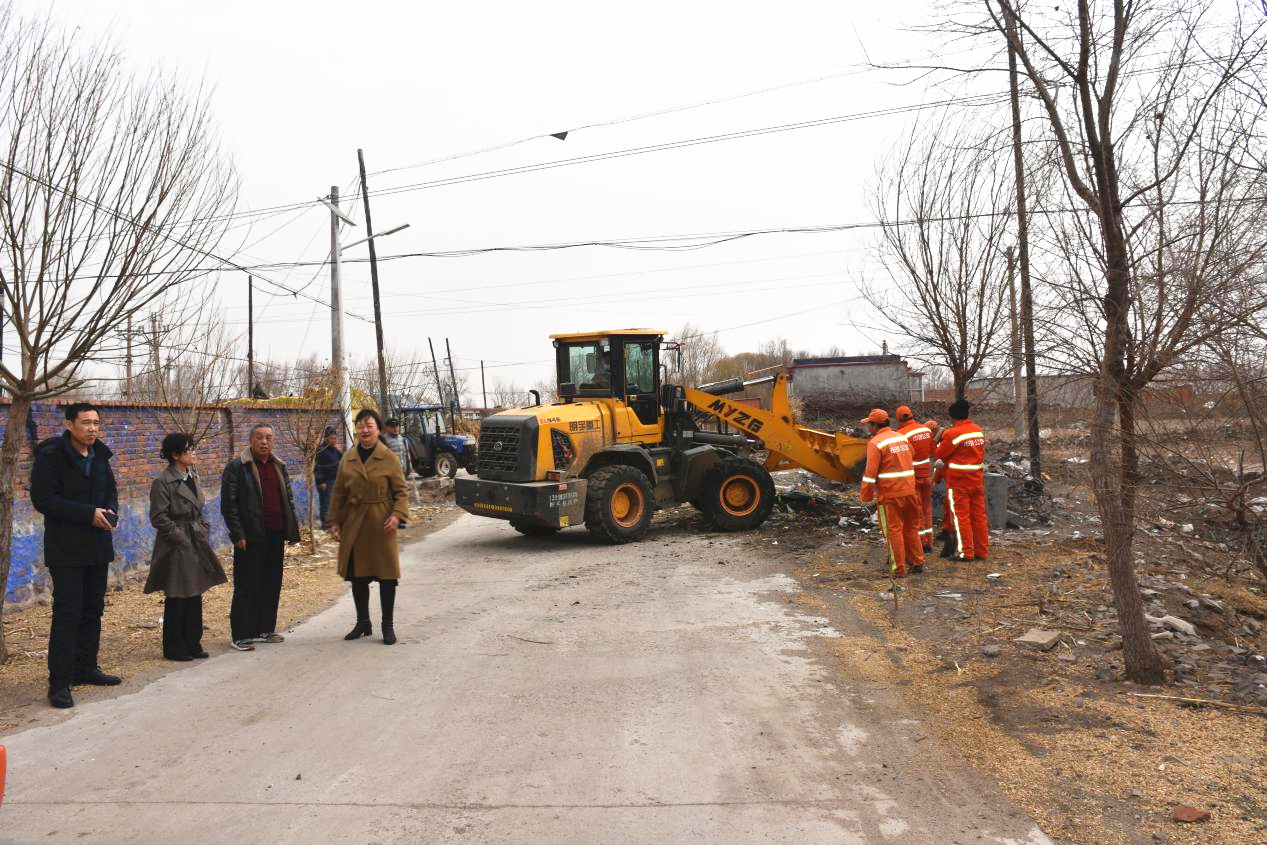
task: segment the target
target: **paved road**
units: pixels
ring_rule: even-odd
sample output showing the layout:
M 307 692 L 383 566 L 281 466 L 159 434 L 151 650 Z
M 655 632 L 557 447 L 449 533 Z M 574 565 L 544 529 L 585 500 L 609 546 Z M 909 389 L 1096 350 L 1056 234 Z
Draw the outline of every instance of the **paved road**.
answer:
M 795 585 L 730 537 L 663 535 L 623 549 L 595 546 L 579 531 L 543 541 L 522 539 L 502 523 L 468 516 L 408 549 L 397 614 L 401 643 L 391 649 L 375 640 L 341 641 L 353 618 L 348 598 L 291 633 L 286 644 L 219 656 L 200 666 L 172 673 L 132 694 L 79 706 L 63 721 L 6 738 L 11 760 L 8 801 L 0 811 L 0 843 L 728 843 L 1047 843 L 1034 824 L 970 773 L 941 767 L 888 690 L 842 689 L 819 654 L 832 631 L 788 602 Z

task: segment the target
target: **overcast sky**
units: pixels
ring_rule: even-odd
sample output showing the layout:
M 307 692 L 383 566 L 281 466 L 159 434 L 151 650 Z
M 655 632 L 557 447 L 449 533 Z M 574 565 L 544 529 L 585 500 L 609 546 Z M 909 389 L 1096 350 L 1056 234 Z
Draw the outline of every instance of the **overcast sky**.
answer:
M 356 149 L 365 149 L 375 230 L 409 223 L 410 229 L 378 241 L 380 259 L 402 254 L 863 223 L 874 218 L 865 195 L 878 156 L 913 119 L 908 112 L 430 187 L 437 180 L 898 107 L 914 106 L 946 96 L 889 72 L 867 71 L 862 47 L 875 63 L 920 59 L 927 47 L 902 27 L 927 21 L 923 3 L 765 2 L 334 3 L 222 0 L 211 5 L 140 0 L 57 0 L 53 13 L 93 35 L 113 29 L 138 69 L 157 62 L 211 83 L 224 137 L 242 176 L 242 211 L 313 202 L 308 208 L 240 219 L 228 240 L 238 264 L 323 262 L 329 250 L 329 212 L 314 201 L 333 185 L 356 191 Z M 684 252 L 595 247 L 381 261 L 380 274 L 388 346 L 427 357 L 426 338 L 450 341 L 457 366 L 509 380 L 524 386 L 550 373 L 550 333 L 634 326 L 675 330 L 688 320 L 718 335 L 727 352 L 738 352 L 782 335 L 796 348 L 871 352 L 884 338 L 856 330 L 857 279 L 880 273 L 867 253 L 875 233 L 866 229 L 835 233 L 762 235 Z M 260 282 L 256 292 L 257 356 L 277 358 L 330 354 L 330 309 Z M 366 246 L 345 253 L 346 310 L 372 318 Z M 329 301 L 329 268 L 282 266 L 259 275 Z M 245 333 L 245 275 L 221 273 L 216 290 L 234 329 Z M 350 351 L 360 358 L 374 353 L 372 322 L 349 318 Z M 17 0 L 24 12 L 44 11 L 46 3 Z M 360 226 L 343 233 L 345 243 L 364 236 Z M 564 142 L 539 135 L 573 129 Z M 344 204 L 359 223 L 362 209 Z

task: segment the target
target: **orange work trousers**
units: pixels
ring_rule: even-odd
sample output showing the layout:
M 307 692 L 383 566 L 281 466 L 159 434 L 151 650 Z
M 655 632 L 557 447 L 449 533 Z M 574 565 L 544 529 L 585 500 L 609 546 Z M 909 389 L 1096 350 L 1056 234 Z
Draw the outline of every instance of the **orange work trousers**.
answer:
M 895 574 L 904 575 L 915 566 L 922 566 L 924 561 L 923 548 L 920 541 L 921 505 L 917 495 L 908 495 L 891 500 L 881 501 L 878 506 L 880 524 L 889 548 L 891 571 Z
M 932 503 L 931 497 L 933 484 L 931 477 L 919 478 L 915 479 L 916 489 L 916 494 L 919 499 L 921 508 L 920 535 L 921 546 L 926 550 L 931 548 L 934 533 L 933 526 Z
M 985 493 L 983 485 L 976 484 L 967 486 L 948 486 L 946 502 L 957 537 L 957 551 L 960 556 L 967 558 L 984 558 L 988 556 L 989 548 L 989 530 L 985 504 Z

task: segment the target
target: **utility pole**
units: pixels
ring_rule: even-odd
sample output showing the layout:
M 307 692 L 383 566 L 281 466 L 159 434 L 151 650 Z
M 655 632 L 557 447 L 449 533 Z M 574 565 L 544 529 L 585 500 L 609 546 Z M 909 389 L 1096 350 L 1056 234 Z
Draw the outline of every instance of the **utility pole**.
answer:
M 451 422 L 451 429 L 456 432 L 456 417 L 459 410 L 460 412 L 460 402 L 458 388 L 456 380 L 451 352 L 448 338 L 445 339 L 446 349 L 446 354 L 448 358 L 448 364 L 450 371 L 453 396 L 453 403 L 450 410 Z
M 387 380 L 385 362 L 383 328 L 380 301 L 380 291 L 376 258 L 376 249 L 370 211 L 369 195 L 363 151 L 358 148 L 358 158 L 361 188 L 365 217 L 366 234 L 368 239 L 373 303 L 376 334 L 380 408 L 384 414 L 391 414 L 388 402 Z
M 346 363 L 343 300 L 341 285 L 341 250 L 339 242 L 339 187 L 331 186 L 330 196 L 331 210 L 331 296 L 332 318 L 332 365 L 335 375 L 335 396 L 346 430 L 348 443 L 352 443 L 353 429 L 351 418 L 351 395 Z
M 1016 414 L 1015 421 L 1015 435 L 1018 440 L 1025 437 L 1025 407 L 1022 401 L 1021 347 L 1020 332 L 1018 320 L 1015 284 L 1015 267 L 1014 248 L 1009 245 L 1006 249 L 1008 288 L 1010 307 L 1011 337 L 1011 361 L 1014 409 Z
M 1021 291 L 1020 296 L 1020 321 L 1023 335 L 1025 371 L 1026 415 L 1027 419 L 1031 481 L 1026 485 L 1031 491 L 1041 493 L 1044 485 L 1041 470 L 1035 341 L 1033 325 L 1033 310 L 1028 241 L 1028 227 L 1018 77 L 1015 46 L 1019 37 L 1015 20 L 1008 5 L 1004 3 L 1004 13 L 1006 17 L 1011 108 L 1013 121 L 1012 129 L 1016 190 Z
M 488 408 L 487 396 L 485 378 L 484 362 L 482 359 L 480 362 L 482 399 L 484 409 Z
M 443 387 L 439 372 L 433 344 L 431 338 L 428 336 L 428 343 L 433 365 L 433 369 L 438 395 L 438 402 L 442 405 L 446 404 L 444 396 Z
M 253 278 L 248 274 L 248 353 L 247 357 L 248 373 L 247 398 L 254 398 L 255 381 L 253 353 Z
M 125 398 L 130 402 L 133 397 L 133 368 L 132 343 L 133 339 L 132 314 L 127 315 L 126 330 L 125 383 Z

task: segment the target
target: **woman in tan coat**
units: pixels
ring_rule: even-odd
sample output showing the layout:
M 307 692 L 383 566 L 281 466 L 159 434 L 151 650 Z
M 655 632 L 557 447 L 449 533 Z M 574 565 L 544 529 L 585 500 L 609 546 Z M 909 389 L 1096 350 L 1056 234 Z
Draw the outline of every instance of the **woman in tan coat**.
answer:
M 202 646 L 202 593 L 214 586 L 226 582 L 226 575 L 209 541 L 209 526 L 202 514 L 204 502 L 194 469 L 196 454 L 192 438 L 188 434 L 175 433 L 165 436 L 160 452 L 169 465 L 153 482 L 150 495 L 150 519 L 157 533 L 144 593 L 162 591 L 165 595 L 162 637 L 164 658 L 176 661 L 188 661 L 209 656 Z
M 350 583 L 357 614 L 356 626 L 344 637 L 347 641 L 372 634 L 369 612 L 369 583 L 379 581 L 383 642 L 388 645 L 396 643 L 393 625 L 393 607 L 400 569 L 396 531 L 407 520 L 409 496 L 401 466 L 397 458 L 379 438 L 383 423 L 378 413 L 371 409 L 362 409 L 355 418 L 356 447 L 347 450 L 340 462 L 327 517 L 328 531 L 339 543 L 338 572 Z

